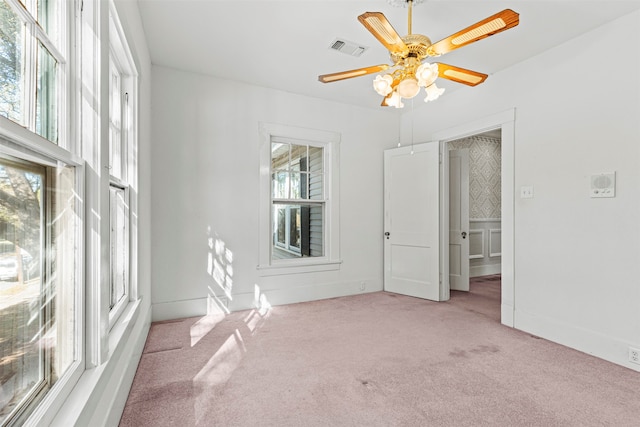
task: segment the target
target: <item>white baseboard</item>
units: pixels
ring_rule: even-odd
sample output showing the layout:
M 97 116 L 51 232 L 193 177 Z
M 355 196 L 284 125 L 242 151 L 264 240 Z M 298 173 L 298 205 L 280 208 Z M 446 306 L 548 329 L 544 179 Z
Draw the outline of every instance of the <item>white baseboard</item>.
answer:
M 543 317 L 524 311 L 515 309 L 514 318 L 514 324 L 515 328 L 542 338 L 622 366 L 640 372 L 640 365 L 629 362 L 628 357 L 628 348 L 634 344 L 588 330 L 580 328 L 552 319 Z
M 368 278 L 357 281 L 315 284 L 316 285 L 290 287 L 278 289 L 265 289 L 262 293 L 267 302 L 273 306 L 297 303 L 359 294 L 363 293 L 383 291 L 382 280 Z M 152 322 L 192 317 L 203 316 L 213 309 L 222 308 L 226 311 L 238 311 L 252 309 L 257 307 L 255 292 L 234 294 L 232 299 L 221 297 L 210 298 L 206 297 L 182 301 L 165 302 L 153 304 L 152 309 Z M 366 287 L 362 290 L 363 282 Z M 215 308 L 216 304 L 222 307 Z
M 186 300 L 152 304 L 152 321 L 154 322 L 191 317 L 204 315 L 207 313 L 207 297 Z
M 499 274 L 501 273 L 501 264 L 489 264 L 491 265 L 471 266 L 470 269 L 470 277 L 476 277 L 488 275 Z

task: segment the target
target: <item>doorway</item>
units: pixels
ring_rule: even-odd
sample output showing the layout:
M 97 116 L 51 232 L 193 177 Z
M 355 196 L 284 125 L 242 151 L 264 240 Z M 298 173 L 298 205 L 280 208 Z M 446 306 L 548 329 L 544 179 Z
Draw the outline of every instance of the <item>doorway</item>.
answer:
M 499 131 L 500 139 L 500 180 L 500 237 L 493 240 L 499 240 L 501 292 L 500 293 L 500 319 L 502 324 L 513 327 L 514 323 L 515 294 L 514 231 L 515 179 L 514 175 L 515 157 L 515 109 L 511 109 L 442 131 L 434 134 L 433 138 L 441 141 L 441 150 L 448 154 L 446 143 L 491 131 Z M 449 236 L 449 220 L 448 199 L 449 195 L 448 176 L 444 176 L 443 185 L 441 189 L 445 203 L 442 214 L 444 221 L 444 226 L 441 232 L 443 239 L 443 253 L 447 259 L 443 264 L 443 268 L 448 274 L 449 264 L 448 254 Z M 448 156 L 445 154 L 446 163 L 448 167 Z
M 501 129 L 496 129 L 446 142 L 449 160 L 449 270 L 451 297 L 460 297 L 460 292 L 454 291 L 471 292 L 473 297 L 480 296 L 483 301 L 499 320 L 500 316 L 501 231 Z M 493 298 L 485 298 L 489 294 Z
M 470 278 L 476 277 L 500 274 L 501 252 L 501 130 L 497 129 L 447 142 L 447 146 L 450 156 L 450 165 L 453 163 L 454 157 L 459 152 L 468 152 L 468 167 L 464 169 L 468 185 L 460 186 L 467 191 L 460 196 L 465 198 L 468 214 L 468 223 L 462 228 L 469 245 L 468 263 Z M 450 178 L 450 195 L 456 184 Z M 453 204 L 450 203 L 450 220 L 453 212 Z M 451 166 L 450 172 L 454 170 Z

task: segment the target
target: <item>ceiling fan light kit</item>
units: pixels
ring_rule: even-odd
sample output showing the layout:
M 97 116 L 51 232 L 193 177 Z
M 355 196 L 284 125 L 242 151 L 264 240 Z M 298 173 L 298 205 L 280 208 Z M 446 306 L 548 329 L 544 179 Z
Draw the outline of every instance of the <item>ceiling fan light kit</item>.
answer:
M 408 35 L 401 37 L 381 12 L 367 12 L 358 16 L 358 20 L 388 49 L 393 65 L 385 64 L 319 76 L 321 82 L 326 83 L 390 70 L 387 74 L 376 76 L 373 82 L 374 91 L 384 97 L 381 106 L 403 107 L 402 99 L 411 99 L 419 93 L 421 87 L 425 88 L 426 95 L 425 102 L 436 100 L 446 89 L 436 87 L 435 81 L 439 77 L 470 86 L 474 86 L 485 81 L 489 75 L 446 64 L 424 62 L 427 57 L 437 57 L 463 46 L 517 26 L 519 22 L 519 15 L 510 9 L 506 9 L 435 43 L 426 36 L 419 34 L 412 34 L 412 7 L 423 2 L 425 0 L 387 0 L 391 6 L 408 6 Z

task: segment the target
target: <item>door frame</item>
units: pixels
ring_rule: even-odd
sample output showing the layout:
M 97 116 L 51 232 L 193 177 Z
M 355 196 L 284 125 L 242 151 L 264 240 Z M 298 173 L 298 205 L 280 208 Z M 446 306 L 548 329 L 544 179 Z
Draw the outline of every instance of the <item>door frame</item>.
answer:
M 515 295 L 515 242 L 514 237 L 515 209 L 515 107 L 511 109 L 467 123 L 435 133 L 432 139 L 440 141 L 440 149 L 442 154 L 441 181 L 441 254 L 441 271 L 443 275 L 441 286 L 441 293 L 449 293 L 449 280 L 448 276 L 449 268 L 448 250 L 449 240 L 448 232 L 449 224 L 449 207 L 448 152 L 446 148 L 447 142 L 471 136 L 491 130 L 501 129 L 501 245 L 502 249 L 501 260 L 501 323 L 507 326 L 514 327 Z

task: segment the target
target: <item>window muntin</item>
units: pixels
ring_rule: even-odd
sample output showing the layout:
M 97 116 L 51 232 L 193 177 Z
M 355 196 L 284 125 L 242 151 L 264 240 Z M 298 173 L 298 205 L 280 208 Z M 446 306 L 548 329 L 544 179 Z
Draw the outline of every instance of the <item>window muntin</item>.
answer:
M 78 357 L 77 260 L 74 253 L 78 245 L 79 218 L 76 191 L 75 168 L 59 163 L 57 168 L 0 156 L 0 257 L 3 270 L 0 279 L 0 338 L 1 344 L 0 384 L 3 391 L 0 403 L 0 424 L 21 421 L 67 371 Z

